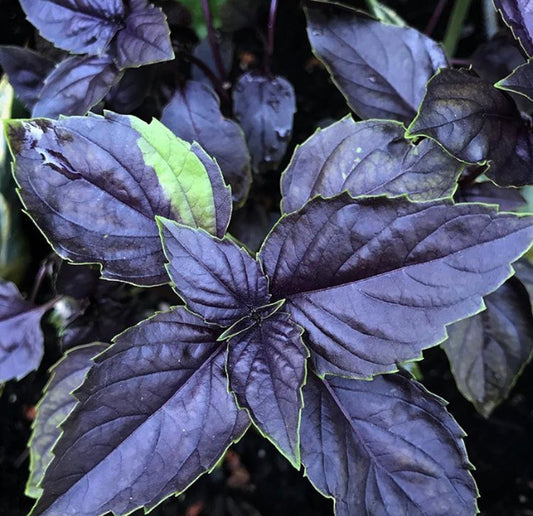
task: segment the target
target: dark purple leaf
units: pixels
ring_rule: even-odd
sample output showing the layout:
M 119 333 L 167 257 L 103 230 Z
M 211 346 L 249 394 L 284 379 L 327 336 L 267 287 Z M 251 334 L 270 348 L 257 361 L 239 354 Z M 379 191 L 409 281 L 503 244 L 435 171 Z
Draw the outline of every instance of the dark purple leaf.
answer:
M 471 57 L 471 61 L 475 70 L 479 76 L 489 82 L 494 83 L 509 75 L 515 68 L 523 64 L 525 60 L 519 46 L 513 38 L 506 34 L 497 34 L 493 38 L 477 47 L 474 53 Z
M 32 514 L 91 516 L 112 511 L 117 514 L 128 513 L 139 507 L 151 509 L 171 494 L 182 491 L 200 475 L 213 468 L 230 444 L 242 436 L 250 423 L 246 413 L 237 409 L 233 395 L 228 392 L 226 375 L 224 370 L 225 344 L 215 343 L 217 334 L 200 319 L 181 307 L 155 316 L 120 335 L 109 349 L 97 358 L 84 383 L 74 394 L 81 401 L 62 425 L 63 434 L 53 450 L 55 457 L 47 470 L 42 485 L 43 493 Z
M 233 33 L 216 31 L 216 36 L 225 73 L 224 78 L 228 76 L 232 67 L 234 48 L 233 50 Z M 218 75 L 218 71 L 212 48 L 208 37 L 206 37 L 197 45 L 194 51 L 194 56 L 199 59 L 210 68 L 212 72 Z M 199 81 L 211 87 L 211 80 L 205 74 L 199 66 L 192 66 L 192 77 L 195 81 Z
M 121 113 L 130 113 L 141 105 L 149 90 L 152 79 L 152 75 L 149 69 L 143 67 L 130 69 L 125 70 L 122 77 L 118 83 L 113 86 L 106 97 L 106 102 L 113 111 Z
M 509 264 L 526 251 L 533 239 L 533 217 L 518 217 L 507 213 L 498 214 L 493 207 L 474 204 L 454 204 L 449 201 L 412 203 L 403 198 L 389 199 L 382 197 L 354 199 L 344 194 L 331 199 L 314 199 L 299 211 L 282 218 L 270 234 L 259 254 L 269 281 L 273 299 L 286 299 L 286 308 L 294 321 L 306 330 L 305 341 L 309 343 L 316 371 L 321 375 L 328 373 L 365 378 L 377 374 L 396 370 L 396 363 L 419 357 L 421 350 L 442 341 L 446 336 L 445 325 L 478 312 L 482 306 L 482 296 L 494 291 L 511 273 Z
M 28 446 L 30 450 L 30 476 L 24 493 L 31 498 L 38 498 L 43 491 L 39 486 L 47 467 L 53 459 L 52 448 L 62 433 L 59 426 L 75 406 L 76 400 L 71 393 L 82 384 L 89 369 L 93 365 L 92 358 L 106 349 L 107 344 L 93 343 L 70 350 L 64 357 L 50 369 L 51 376 L 43 395 L 37 407 L 37 416 L 32 425 L 33 431 Z
M 47 58 L 29 49 L 12 46 L 0 46 L 0 65 L 8 76 L 11 84 L 14 89 L 17 96 L 30 110 L 36 103 L 46 77 L 54 69 L 54 62 Z
M 515 269 L 515 274 L 516 278 L 520 281 L 527 291 L 529 296 L 532 307 L 533 307 L 533 266 L 530 261 L 526 258 L 520 260 L 513 264 L 513 268 Z
M 231 338 L 228 344 L 227 367 L 230 388 L 235 394 L 238 405 L 249 411 L 252 420 L 264 436 L 271 440 L 278 449 L 298 470 L 300 465 L 299 427 L 302 404 L 301 390 L 306 374 L 306 361 L 308 352 L 301 339 L 302 329 L 291 321 L 287 313 L 277 312 L 272 316 L 260 321 L 249 329 Z
M 178 139 L 167 129 L 155 120 L 149 125 L 134 117 L 118 115 L 108 112 L 105 116 L 75 117 L 52 120 L 12 121 L 8 123 L 8 136 L 13 154 L 16 159 L 14 172 L 21 190 L 21 197 L 28 211 L 60 256 L 76 263 L 101 263 L 103 277 L 147 286 L 168 282 L 155 214 L 193 225 L 199 225 L 222 236 L 227 225 L 231 208 L 231 199 L 219 169 L 212 161 L 208 169 L 202 164 L 206 154 L 196 144 L 192 146 Z
M 98 55 L 103 54 L 115 34 L 123 27 L 126 11 L 125 2 L 121 0 L 20 0 L 21 5 L 25 12 L 29 21 L 37 28 L 42 36 L 58 47 L 71 52 Z
M 83 115 L 102 100 L 112 87 L 120 78 L 121 74 L 109 56 L 73 56 L 61 62 L 46 79 L 38 100 L 32 110 L 32 117 L 58 118 L 60 114 L 67 115 Z
M 326 65 L 335 83 L 346 98 L 349 105 L 361 118 L 381 118 L 408 122 L 412 120 L 423 97 L 426 82 L 441 67 L 445 67 L 447 63 L 443 49 L 434 41 L 413 29 L 386 24 L 370 19 L 354 9 L 337 5 L 311 4 L 307 9 L 308 35 L 315 54 Z
M 265 238 L 279 217 L 279 212 L 275 211 L 267 212 L 265 206 L 257 202 L 248 202 L 241 208 L 234 212 L 230 223 L 229 232 L 247 247 L 247 249 L 254 253 L 258 251 Z
M 232 324 L 243 317 L 250 315 L 252 309 L 269 304 L 268 281 L 262 272 L 260 264 L 243 249 L 227 237 L 221 240 L 214 238 L 205 231 L 193 229 L 159 217 L 161 233 L 165 254 L 168 260 L 167 270 L 178 294 L 182 297 L 189 308 L 203 317 L 208 321 L 226 327 Z
M 475 316 L 451 325 L 447 329 L 449 337 L 442 345 L 448 356 L 453 374 L 459 389 L 484 417 L 488 417 L 492 412 L 508 395 L 516 380 L 529 360 L 533 349 L 533 320 L 532 309 L 524 286 L 515 278 L 511 278 L 496 291 L 485 298 L 486 310 Z
M 529 0 L 494 0 L 495 7 L 499 9 L 505 22 L 511 29 L 514 35 L 520 42 L 525 51 L 529 56 L 533 56 L 533 13 L 530 5 Z
M 529 60 L 528 62 L 518 67 L 509 75 L 494 85 L 498 88 L 507 91 L 517 93 L 526 97 L 530 100 L 533 100 L 533 60 Z
M 50 306 L 36 306 L 22 298 L 16 286 L 12 283 L 0 280 L 0 383 L 13 379 L 20 379 L 39 367 L 43 354 L 43 335 L 40 325 L 41 317 Z
M 335 498 L 335 516 L 350 516 L 362 514 L 403 516 L 428 515 L 472 515 L 476 513 L 476 499 L 478 495 L 462 439 L 465 434 L 446 410 L 444 401 L 428 392 L 418 383 L 399 375 L 380 376 L 369 382 L 339 378 L 321 380 L 311 373 L 304 388 L 304 406 L 301 425 L 302 459 L 306 475 L 321 494 Z
M 403 137 L 405 130 L 402 124 L 390 121 L 367 121 L 357 123 L 349 116 L 324 129 L 320 129 L 304 143 L 297 148 L 289 165 L 282 175 L 282 211 L 289 212 L 299 209 L 311 198 L 317 195 L 332 196 L 346 190 L 353 196 L 385 194 L 395 196 L 407 194 L 412 200 L 429 200 L 452 196 L 456 188 L 456 181 L 464 166 L 429 139 L 415 146 L 407 142 Z
M 233 121 L 224 117 L 221 112 L 218 97 L 211 87 L 196 81 L 188 81 L 182 88 L 177 90 L 162 112 L 161 121 L 179 137 L 189 142 L 196 141 L 205 149 L 208 154 L 217 160 L 226 181 L 232 188 L 234 202 L 240 203 L 244 201 L 251 184 L 250 157 L 248 151 L 244 134 L 239 126 Z
M 533 157 L 533 138 L 529 129 L 522 120 L 513 102 L 502 92 L 489 83 L 464 70 L 445 69 L 429 81 L 426 95 L 417 116 L 408 130 L 408 136 L 427 136 L 435 140 L 456 157 L 470 163 L 484 163 L 488 161 L 490 165 L 486 175 L 500 186 L 520 186 L 533 183 L 533 172 L 530 164 Z
M 506 188 L 502 188 L 489 181 L 475 183 L 461 187 L 456 196 L 456 199 L 461 202 L 479 202 L 489 204 L 498 204 L 501 211 L 515 211 L 526 204 L 526 201 L 518 189 Z
M 239 78 L 233 90 L 233 97 L 235 117 L 243 128 L 252 159 L 252 165 L 254 170 L 261 173 L 276 168 L 283 157 L 292 134 L 293 116 L 296 110 L 296 101 L 293 87 L 288 81 L 279 76 L 267 77 L 250 73 L 246 73 Z
M 137 67 L 149 64 L 173 59 L 174 55 L 169 35 L 169 30 L 165 16 L 160 8 L 148 4 L 147 0 L 130 0 L 131 11 L 127 16 L 124 28 L 118 32 L 114 47 L 116 64 L 121 69 L 131 67 Z

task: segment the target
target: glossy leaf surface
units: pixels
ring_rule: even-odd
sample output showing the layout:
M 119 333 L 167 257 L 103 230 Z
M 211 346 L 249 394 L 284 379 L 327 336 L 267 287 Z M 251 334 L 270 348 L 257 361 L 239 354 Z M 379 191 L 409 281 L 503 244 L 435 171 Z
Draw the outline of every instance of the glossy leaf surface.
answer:
M 195 81 L 187 81 L 183 88 L 177 90 L 162 112 L 161 121 L 179 137 L 188 142 L 196 141 L 205 149 L 208 154 L 217 160 L 226 181 L 232 187 L 233 199 L 236 203 L 244 201 L 251 183 L 250 159 L 244 134 L 238 124 L 222 115 L 218 97 L 212 88 L 202 83 Z
M 327 67 L 335 83 L 346 98 L 349 105 L 361 118 L 380 118 L 408 122 L 412 120 L 423 97 L 425 84 L 430 77 L 447 64 L 443 49 L 435 42 L 414 29 L 385 24 L 370 19 L 353 9 L 336 5 L 325 6 L 315 3 L 307 7 L 308 35 L 315 54 Z
M 44 306 L 36 306 L 22 298 L 16 286 L 12 283 L 0 280 L 0 383 L 13 379 L 20 379 L 39 367 L 43 354 L 43 335 L 40 325 L 41 317 L 48 308 Z
M 516 38 L 520 41 L 521 45 L 529 56 L 533 56 L 533 13 L 530 4 L 528 0 L 494 0 L 495 7 L 499 9 L 505 22 L 511 29 Z
M 98 116 L 65 118 L 56 122 L 48 120 L 12 121 L 8 123 L 8 137 L 16 162 L 14 171 L 21 190 L 21 197 L 29 213 L 60 255 L 76 263 L 101 263 L 103 277 L 144 285 L 153 285 L 168 282 L 155 216 L 160 215 L 195 226 L 199 225 L 214 233 L 223 234 L 229 219 L 231 200 L 218 167 L 204 167 L 205 153 L 197 146 L 192 146 L 178 139 L 167 129 L 155 120 L 149 125 L 136 118 L 107 113 L 105 117 Z
M 61 434 L 59 425 L 68 415 L 77 403 L 71 392 L 82 384 L 89 369 L 93 363 L 91 359 L 106 349 L 107 344 L 93 343 L 70 350 L 51 370 L 51 376 L 43 395 L 37 407 L 37 416 L 33 423 L 33 432 L 29 443 L 30 455 L 30 476 L 26 486 L 25 494 L 30 497 L 37 498 L 41 495 L 42 491 L 39 485 L 49 464 L 53 460 L 52 448 Z
M 32 110 L 32 117 L 58 118 L 59 114 L 68 115 L 83 115 L 102 100 L 112 87 L 120 78 L 120 73 L 109 56 L 73 56 L 60 63 L 46 79 L 39 97 Z
M 195 230 L 164 219 L 159 219 L 163 244 L 168 263 L 167 268 L 176 290 L 191 310 L 199 314 L 208 321 L 225 327 L 250 314 L 252 309 L 265 305 L 269 302 L 268 281 L 262 272 L 260 264 L 243 249 L 228 238 L 216 239 L 204 231 Z
M 233 90 L 234 113 L 237 120 L 243 129 L 251 156 L 253 169 L 258 172 L 264 172 L 276 168 L 283 157 L 292 134 L 293 116 L 296 110 L 295 92 L 291 84 L 284 78 L 276 76 L 270 78 L 265 76 L 246 73 L 239 78 Z
M 46 77 L 54 68 L 54 62 L 36 52 L 29 49 L 13 46 L 0 46 L 0 65 L 8 76 L 18 98 L 30 109 L 32 108 L 37 101 Z
M 429 81 L 426 95 L 417 116 L 408 130 L 411 136 L 427 136 L 434 139 L 456 157 L 470 163 L 482 163 L 489 161 L 490 165 L 487 176 L 502 186 L 520 186 L 533 183 L 533 174 L 530 164 L 533 154 L 533 138 L 528 128 L 523 122 L 513 102 L 503 93 L 489 83 L 464 70 L 447 69 L 442 71 Z
M 98 55 L 103 53 L 116 33 L 122 28 L 126 13 L 126 8 L 124 0 L 20 0 L 21 5 L 25 12 L 29 21 L 37 28 L 42 36 L 58 47 L 71 52 Z
M 357 514 L 377 514 L 401 516 L 428 515 L 471 515 L 476 513 L 476 489 L 462 440 L 464 433 L 446 410 L 443 400 L 430 394 L 418 383 L 399 375 L 380 376 L 371 381 L 350 380 L 337 377 L 324 381 L 311 374 L 304 388 L 304 407 L 301 426 L 302 458 L 306 475 L 320 492 L 335 499 L 335 516 L 351 516 Z
M 448 338 L 442 345 L 448 356 L 457 386 L 466 398 L 471 401 L 479 412 L 486 417 L 506 398 L 520 373 L 527 363 L 533 350 L 533 319 L 531 307 L 525 288 L 516 278 L 511 278 L 496 291 L 485 298 L 486 310 L 475 316 L 452 325 L 448 327 Z
M 130 0 L 131 9 L 125 21 L 123 29 L 118 32 L 114 45 L 115 61 L 120 69 L 145 65 L 157 62 L 171 60 L 174 56 L 169 35 L 169 29 L 164 15 L 161 9 L 148 4 L 147 0 Z
M 182 491 L 199 476 L 212 468 L 232 442 L 242 436 L 249 423 L 246 413 L 237 409 L 233 396 L 227 390 L 227 380 L 224 369 L 225 346 L 215 342 L 216 334 L 197 317 L 181 308 L 154 316 L 119 336 L 112 347 L 98 357 L 83 385 L 74 394 L 81 401 L 62 425 L 63 436 L 54 448 L 55 457 L 48 469 L 42 484 L 43 494 L 33 511 L 32 515 L 96 516 L 112 511 L 117 514 L 125 514 L 138 507 L 152 508 L 171 494 Z
M 301 210 L 285 217 L 275 226 L 260 251 L 260 257 L 269 280 L 273 300 L 284 298 L 292 319 L 306 330 L 305 339 L 311 350 L 315 369 L 320 375 L 328 373 L 364 378 L 376 374 L 396 370 L 396 363 L 417 358 L 422 349 L 445 339 L 445 325 L 475 313 L 482 308 L 482 296 L 496 289 L 511 273 L 509 265 L 527 250 L 533 240 L 533 217 L 519 217 L 509 214 L 497 214 L 493 207 L 473 204 L 454 205 L 449 201 L 411 203 L 404 199 L 389 199 L 382 197 L 354 199 L 344 194 L 334 198 L 312 200 Z
M 431 141 L 425 140 L 415 147 L 403 139 L 404 129 L 402 125 L 389 121 L 368 121 L 356 123 L 350 116 L 326 128 L 319 130 L 305 142 L 297 148 L 289 165 L 282 175 L 282 211 L 289 212 L 299 209 L 311 198 L 317 195 L 332 196 L 346 190 L 353 196 L 386 194 L 394 196 L 406 194 L 413 200 L 430 200 L 453 195 L 456 187 L 456 181 L 464 166 Z
M 238 404 L 249 411 L 252 420 L 263 434 L 298 468 L 300 463 L 299 436 L 300 415 L 302 407 L 301 389 L 306 377 L 306 361 L 308 353 L 301 339 L 302 330 L 291 321 L 288 314 L 284 312 L 277 312 L 271 316 L 261 321 L 229 340 L 228 347 L 227 369 L 230 389 L 234 392 Z

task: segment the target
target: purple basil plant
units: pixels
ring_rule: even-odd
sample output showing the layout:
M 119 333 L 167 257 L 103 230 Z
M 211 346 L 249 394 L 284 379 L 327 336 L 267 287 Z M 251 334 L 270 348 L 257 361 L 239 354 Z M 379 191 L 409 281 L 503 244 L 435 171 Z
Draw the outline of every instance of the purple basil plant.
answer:
M 189 52 L 183 40 L 173 39 L 171 28 L 180 26 L 183 10 L 142 0 L 20 0 L 27 17 L 43 37 L 67 54 L 58 62 L 31 49 L 0 47 L 0 63 L 32 118 L 7 120 L 3 125 L 13 160 L 13 174 L 23 207 L 60 259 L 79 265 L 55 278 L 57 297 L 41 304 L 25 299 L 12 282 L 0 281 L 0 381 L 19 379 L 38 368 L 44 352 L 41 318 L 52 307 L 72 306 L 93 320 L 89 306 L 99 306 L 103 324 L 82 332 L 72 327 L 61 337 L 73 345 L 54 367 L 39 407 L 32 438 L 28 495 L 37 499 L 31 516 L 128 514 L 141 507 L 148 511 L 215 468 L 231 445 L 256 430 L 323 495 L 332 499 L 336 516 L 382 515 L 474 515 L 478 494 L 463 441 L 464 433 L 447 410 L 445 401 L 427 391 L 407 370 L 426 348 L 441 345 L 447 353 L 459 388 L 486 418 L 507 395 L 533 349 L 533 267 L 525 255 L 533 242 L 533 216 L 516 211 L 525 202 L 517 188 L 533 184 L 531 125 L 515 98 L 533 99 L 530 61 L 525 59 L 505 76 L 492 81 L 471 69 L 452 68 L 443 46 L 400 20 L 378 2 L 367 2 L 371 13 L 323 0 L 304 2 L 308 38 L 314 52 L 353 112 L 316 130 L 287 157 L 298 97 L 288 78 L 272 73 L 277 0 L 268 3 L 263 66 L 234 75 L 229 20 L 238 21 L 236 31 L 260 19 L 256 9 L 242 9 L 243 21 L 234 14 L 240 3 L 228 0 L 219 33 L 208 1 L 201 1 L 210 45 Z M 279 215 L 261 222 L 262 243 L 252 250 L 229 232 L 246 202 L 282 166 Z M 523 1 L 494 2 L 528 57 L 533 51 L 533 19 Z M 158 293 L 162 285 L 170 285 L 174 293 L 154 305 L 141 305 L 142 292 Z M 133 114 L 151 94 L 159 119 Z M 164 84 L 172 59 L 180 75 L 173 89 Z M 96 263 L 98 271 L 81 266 Z

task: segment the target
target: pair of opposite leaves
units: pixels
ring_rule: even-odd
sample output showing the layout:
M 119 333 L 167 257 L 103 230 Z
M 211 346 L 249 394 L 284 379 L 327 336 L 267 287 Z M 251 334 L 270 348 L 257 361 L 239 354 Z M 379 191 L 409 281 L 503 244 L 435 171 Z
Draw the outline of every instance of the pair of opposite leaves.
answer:
M 111 510 L 125 512 L 140 505 L 153 506 L 170 493 L 183 489 L 215 463 L 228 445 L 245 431 L 249 421 L 226 388 L 225 361 L 230 384 L 240 406 L 247 408 L 254 422 L 296 466 L 300 460 L 299 434 L 305 435 L 301 447 L 308 476 L 323 493 L 336 497 L 338 513 L 377 502 L 377 491 L 360 497 L 365 472 L 352 470 L 362 452 L 372 462 L 368 443 L 346 451 L 336 466 L 319 459 L 328 455 L 326 437 L 316 435 L 316 426 L 328 427 L 336 437 L 349 429 L 361 440 L 376 438 L 356 430 L 363 419 L 352 401 L 341 393 L 362 390 L 351 380 L 319 378 L 328 372 L 360 379 L 395 370 L 397 362 L 418 357 L 423 346 L 434 344 L 445 337 L 444 325 L 480 310 L 481 296 L 496 288 L 510 273 L 509 265 L 531 244 L 530 218 L 498 213 L 492 208 L 476 204 L 456 205 L 444 200 L 414 205 L 405 198 L 389 199 L 382 197 L 356 199 L 344 194 L 330 199 L 315 198 L 295 213 L 282 217 L 260 251 L 258 262 L 231 241 L 168 220 L 160 219 L 170 275 L 193 314 L 182 307 L 154 317 L 119 337 L 113 347 L 102 355 L 77 394 L 80 404 L 64 425 L 65 433 L 54 451 L 56 458 L 47 472 L 37 513 L 75 508 L 77 514 Z M 147 243 L 158 237 L 155 216 L 169 216 L 223 236 L 231 210 L 231 199 L 215 164 L 198 147 L 181 144 L 156 123 L 148 125 L 130 118 L 109 114 L 104 117 L 9 123 L 10 143 L 17 160 L 15 170 L 27 208 L 61 254 L 72 259 L 101 261 L 105 276 L 124 279 L 140 278 L 148 285 L 161 280 L 162 259 Z M 475 491 L 457 429 L 444 412 L 436 417 L 432 435 L 444 431 L 456 437 L 435 439 L 443 446 L 432 451 L 440 459 L 421 463 L 420 451 L 429 445 L 424 441 L 402 450 L 408 495 L 425 504 L 428 486 L 417 488 L 417 468 L 428 472 L 437 491 L 461 493 L 442 502 L 472 513 Z M 363 383 L 368 395 L 393 399 L 412 409 L 423 392 L 406 380 L 382 378 Z M 132 456 L 131 444 L 146 450 L 140 469 L 121 470 L 122 459 Z M 313 364 L 304 391 L 307 413 L 299 426 L 308 347 Z M 387 494 L 387 503 L 406 504 L 405 494 Z M 99 494 L 90 500 L 81 494 L 90 483 Z M 391 448 L 397 447 L 398 434 L 387 433 Z M 175 459 L 185 449 L 190 451 L 179 467 Z M 205 407 L 198 420 L 190 417 L 198 407 Z M 165 435 L 163 449 L 152 437 Z M 175 437 L 176 425 L 182 425 L 183 436 Z M 120 472 L 119 486 L 108 482 Z M 117 406 L 127 411 L 117 419 Z M 286 187 L 285 200 L 291 197 L 291 187 Z M 327 419 L 315 419 L 326 409 Z M 436 410 L 441 404 L 425 400 Z M 199 436 L 190 429 L 205 428 Z M 165 463 L 165 452 L 175 461 Z M 352 471 L 347 478 L 339 468 Z M 164 481 L 155 477 L 165 471 Z

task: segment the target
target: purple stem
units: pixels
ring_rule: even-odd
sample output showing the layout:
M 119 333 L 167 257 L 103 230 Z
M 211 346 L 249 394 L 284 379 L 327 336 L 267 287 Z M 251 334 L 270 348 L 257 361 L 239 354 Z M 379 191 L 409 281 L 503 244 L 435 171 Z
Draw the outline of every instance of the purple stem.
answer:
M 38 292 L 46 273 L 46 269 L 47 269 L 45 264 L 42 264 L 39 269 L 36 276 L 30 297 L 30 302 L 34 303 Z
M 277 10 L 277 0 L 271 0 L 269 15 L 268 26 L 268 37 L 267 42 L 266 53 L 264 61 L 264 69 L 265 75 L 271 76 L 271 65 L 274 48 L 274 40 L 275 26 Z
M 440 0 L 433 12 L 432 16 L 429 21 L 425 29 L 424 33 L 429 36 L 433 33 L 445 7 L 447 0 Z
M 226 78 L 226 72 L 222 61 L 220 49 L 217 38 L 216 32 L 214 28 L 212 15 L 209 3 L 209 0 L 202 0 L 202 7 L 207 28 L 208 33 L 208 37 L 214 58 L 217 70 L 220 78 L 220 82 L 224 82 Z

